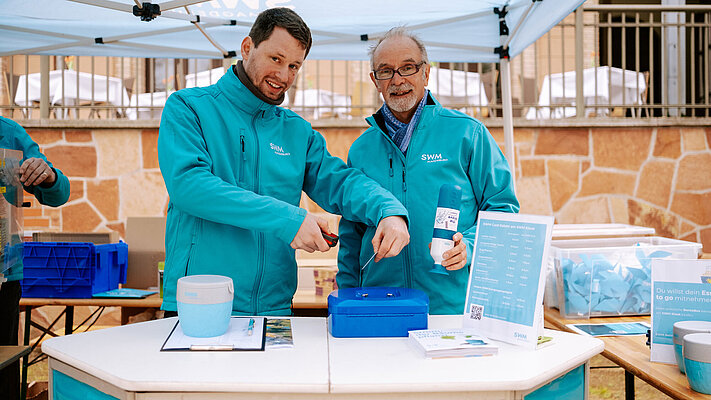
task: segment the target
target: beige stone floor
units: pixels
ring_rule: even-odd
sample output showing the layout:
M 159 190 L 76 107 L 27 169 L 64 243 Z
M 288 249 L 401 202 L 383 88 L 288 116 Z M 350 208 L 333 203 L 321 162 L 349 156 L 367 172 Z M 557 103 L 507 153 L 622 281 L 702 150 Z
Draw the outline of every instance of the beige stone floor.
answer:
M 624 370 L 620 368 L 602 356 L 596 356 L 591 360 L 590 389 L 589 400 L 624 400 Z M 636 398 L 648 400 L 665 400 L 671 398 L 635 377 Z M 112 307 L 105 310 L 91 329 L 100 329 L 104 327 L 116 326 L 120 324 L 120 312 L 118 308 Z M 47 381 L 48 372 L 46 360 L 30 366 L 28 373 L 28 382 L 37 381 Z M 55 316 L 61 313 L 62 307 L 54 306 L 48 306 L 34 310 L 33 319 L 51 323 Z M 80 323 L 94 311 L 96 307 L 76 307 L 74 320 L 76 324 Z M 63 319 L 56 326 L 62 326 L 57 330 L 63 333 Z M 35 338 L 38 332 L 34 329 L 30 332 Z M 42 354 L 37 349 L 32 355 Z M 78 328 L 79 332 L 84 331 L 85 327 Z M 21 323 L 25 315 L 21 314 Z

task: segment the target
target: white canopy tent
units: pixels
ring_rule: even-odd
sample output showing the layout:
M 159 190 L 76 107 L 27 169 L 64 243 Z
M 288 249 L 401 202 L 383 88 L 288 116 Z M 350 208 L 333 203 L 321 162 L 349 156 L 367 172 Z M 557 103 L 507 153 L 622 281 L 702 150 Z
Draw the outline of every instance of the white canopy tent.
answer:
M 0 56 L 19 54 L 118 56 L 183 58 L 231 58 L 239 55 L 239 46 L 259 12 L 271 7 L 289 7 L 296 11 L 311 28 L 314 41 L 309 59 L 367 60 L 367 49 L 385 32 L 394 26 L 405 25 L 425 42 L 430 60 L 456 62 L 501 62 L 502 96 L 506 156 L 514 173 L 513 128 L 510 82 L 509 58 L 517 55 L 579 6 L 585 0 L 450 0 L 435 2 L 428 0 L 362 0 L 346 2 L 310 0 L 169 0 L 153 4 L 124 0 L 32 0 L 0 0 Z

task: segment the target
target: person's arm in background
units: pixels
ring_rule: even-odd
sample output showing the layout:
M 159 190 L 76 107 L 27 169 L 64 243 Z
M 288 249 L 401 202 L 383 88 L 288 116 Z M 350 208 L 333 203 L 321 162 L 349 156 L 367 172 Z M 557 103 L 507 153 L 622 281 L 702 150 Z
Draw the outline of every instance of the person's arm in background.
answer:
M 40 152 L 39 147 L 25 131 L 20 125 L 16 125 L 14 133 L 15 149 L 23 151 L 23 159 L 20 165 L 19 171 L 20 175 L 20 182 L 28 193 L 33 194 L 40 204 L 56 207 L 66 203 L 70 194 L 70 184 L 68 178 L 58 169 L 53 167 L 52 163 Z
M 341 159 L 333 156 L 327 151 L 325 140 L 320 133 L 314 131 L 310 137 L 306 163 L 306 173 L 304 181 L 304 192 L 327 212 L 340 214 L 347 220 L 377 227 L 373 245 L 377 253 L 376 262 L 383 258 L 397 255 L 409 241 L 407 226 L 408 213 L 404 206 L 388 191 L 358 170 L 347 166 Z
M 168 98 L 162 115 L 158 141 L 158 153 L 160 167 L 171 202 L 182 211 L 200 218 L 211 221 L 257 231 L 267 232 L 287 243 L 292 242 L 306 216 L 305 210 L 269 196 L 264 196 L 225 181 L 211 172 L 212 161 L 202 134 L 201 127 L 195 113 L 180 93 L 176 92 Z
M 469 164 L 468 174 L 474 194 L 481 196 L 475 199 L 479 209 L 472 212 L 485 211 L 495 211 L 515 213 L 519 212 L 519 203 L 515 195 L 511 173 L 508 163 L 500 149 L 486 127 L 479 122 L 476 127 L 471 145 L 473 151 Z M 474 247 L 477 223 L 462 232 L 463 241 L 466 245 L 467 259 L 465 266 L 470 266 L 474 252 Z
M 338 231 L 339 235 L 338 270 L 336 278 L 337 286 L 343 288 L 359 287 L 361 285 L 360 276 L 360 256 L 361 246 L 365 230 L 365 225 L 361 223 L 349 221 L 345 218 L 341 218 Z

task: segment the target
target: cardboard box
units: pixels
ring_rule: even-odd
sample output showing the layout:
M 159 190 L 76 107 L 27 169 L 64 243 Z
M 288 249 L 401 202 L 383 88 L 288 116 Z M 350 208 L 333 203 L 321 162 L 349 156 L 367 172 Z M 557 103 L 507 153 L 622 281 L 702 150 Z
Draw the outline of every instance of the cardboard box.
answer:
M 112 231 L 108 232 L 32 232 L 32 242 L 89 242 L 98 245 L 116 243 L 119 241 L 119 233 L 116 231 Z
M 158 262 L 165 260 L 165 233 L 166 217 L 128 217 L 126 228 L 126 241 L 128 245 L 128 262 L 126 283 L 124 287 L 143 289 L 151 287 L 156 288 L 158 284 Z

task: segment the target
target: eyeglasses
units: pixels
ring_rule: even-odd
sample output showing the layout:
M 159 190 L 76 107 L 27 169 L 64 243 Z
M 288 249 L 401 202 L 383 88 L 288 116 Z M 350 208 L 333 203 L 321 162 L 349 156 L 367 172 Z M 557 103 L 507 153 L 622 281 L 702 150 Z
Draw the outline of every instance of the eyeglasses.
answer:
M 423 60 L 422 62 L 415 64 L 406 64 L 396 69 L 389 68 L 385 68 L 377 70 L 372 71 L 376 80 L 387 80 L 393 78 L 396 73 L 402 77 L 411 76 L 418 72 L 421 66 L 425 64 Z

